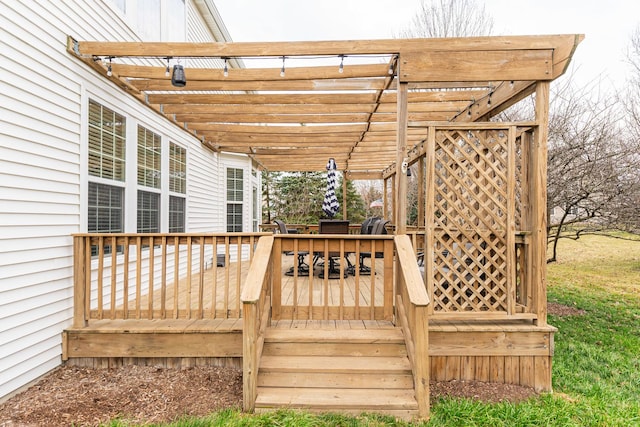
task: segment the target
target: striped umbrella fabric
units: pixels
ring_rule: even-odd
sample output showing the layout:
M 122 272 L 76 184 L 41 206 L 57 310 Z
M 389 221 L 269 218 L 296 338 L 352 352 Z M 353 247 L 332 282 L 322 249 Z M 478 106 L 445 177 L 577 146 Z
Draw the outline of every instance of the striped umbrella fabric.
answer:
M 326 167 L 328 171 L 327 176 L 327 187 L 322 207 L 323 210 L 328 217 L 332 217 L 339 211 L 339 206 L 337 198 L 335 193 L 336 181 L 336 172 L 337 166 L 334 159 L 332 157 L 328 162 Z

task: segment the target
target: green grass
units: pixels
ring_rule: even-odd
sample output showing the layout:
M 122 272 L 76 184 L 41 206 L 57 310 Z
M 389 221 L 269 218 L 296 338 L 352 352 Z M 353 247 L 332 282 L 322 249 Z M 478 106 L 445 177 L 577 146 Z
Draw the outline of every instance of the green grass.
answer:
M 585 310 L 585 314 L 577 316 L 549 317 L 549 322 L 560 330 L 555 337 L 555 355 L 553 361 L 553 380 L 554 392 L 517 404 L 485 404 L 473 400 L 441 399 L 432 402 L 431 419 L 426 423 L 411 424 L 397 421 L 390 417 L 367 415 L 352 417 L 333 414 L 318 415 L 283 410 L 267 414 L 251 415 L 232 410 L 225 410 L 200 419 L 187 419 L 171 424 L 172 427 L 244 426 L 355 426 L 402 426 L 419 425 L 424 427 L 447 426 L 621 426 L 640 426 L 640 243 L 598 236 L 586 236 L 577 241 L 564 240 L 560 242 L 559 262 L 548 266 L 548 300 Z M 114 421 L 110 427 L 124 427 L 126 423 Z

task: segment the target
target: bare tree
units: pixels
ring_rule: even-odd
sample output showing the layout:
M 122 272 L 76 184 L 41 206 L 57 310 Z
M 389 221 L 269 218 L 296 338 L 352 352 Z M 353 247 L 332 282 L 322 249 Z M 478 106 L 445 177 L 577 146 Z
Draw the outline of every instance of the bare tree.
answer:
M 427 38 L 448 37 L 466 37 L 491 35 L 493 28 L 493 18 L 486 12 L 485 7 L 475 0 L 422 0 L 420 10 L 414 18 L 411 27 L 401 32 L 400 37 L 404 38 L 419 37 Z

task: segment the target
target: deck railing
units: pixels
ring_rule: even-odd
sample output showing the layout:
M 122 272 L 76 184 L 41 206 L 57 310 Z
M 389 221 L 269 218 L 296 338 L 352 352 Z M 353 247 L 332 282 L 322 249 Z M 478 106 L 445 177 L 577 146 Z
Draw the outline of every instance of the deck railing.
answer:
M 237 318 L 241 317 L 240 294 L 247 268 L 254 255 L 254 248 L 259 237 L 269 233 L 145 234 L 91 234 L 74 234 L 74 326 L 83 327 L 91 320 L 112 319 L 178 319 Z
M 254 261 L 249 268 L 244 289 L 241 295 L 244 319 L 243 330 L 243 406 L 245 411 L 250 411 L 254 409 L 257 391 L 257 375 L 264 342 L 265 331 L 270 322 L 270 291 L 273 281 L 273 246 L 274 240 L 273 236 L 264 236 L 259 239 L 255 254 Z
M 274 245 L 274 256 L 273 319 L 314 320 L 393 320 L 393 261 L 394 257 L 393 236 L 387 235 L 332 235 L 328 234 L 316 235 L 276 234 Z
M 408 354 L 413 371 L 414 385 L 420 418 L 427 418 L 429 414 L 429 375 L 430 371 L 428 345 L 428 313 L 429 297 L 424 286 L 420 272 L 416 263 L 414 251 L 409 237 L 405 235 L 395 236 L 396 258 L 396 322 L 403 330 Z

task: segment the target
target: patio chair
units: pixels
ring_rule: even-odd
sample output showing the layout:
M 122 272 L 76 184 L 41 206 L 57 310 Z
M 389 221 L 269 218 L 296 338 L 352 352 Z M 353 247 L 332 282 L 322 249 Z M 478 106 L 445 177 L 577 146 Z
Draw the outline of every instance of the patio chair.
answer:
M 370 218 L 373 220 L 370 228 L 370 232 L 364 234 L 379 235 L 384 235 L 388 234 L 386 229 L 386 225 L 391 221 L 387 220 L 383 220 L 379 218 Z M 360 275 L 371 275 L 371 267 L 364 265 L 364 258 L 371 258 L 372 255 L 371 252 L 361 252 L 360 254 L 359 271 Z M 375 251 L 375 258 L 384 258 L 384 253 Z
M 298 251 L 297 255 L 298 257 L 298 276 L 309 276 L 309 265 L 305 261 L 305 257 L 310 253 L 307 251 Z M 283 221 L 277 219 L 273 222 L 278 226 L 277 231 L 281 234 L 297 234 L 297 230 L 293 229 L 288 229 Z M 294 276 L 294 265 L 285 272 L 285 275 L 290 276 Z M 291 251 L 287 251 L 284 255 L 292 255 L 295 254 Z
M 319 234 L 349 234 L 349 220 L 319 220 Z M 338 252 L 331 251 L 328 255 L 329 268 L 328 269 L 329 279 L 333 279 L 340 278 L 340 273 L 339 264 L 336 260 L 342 255 Z M 348 265 L 344 270 L 343 277 L 348 277 L 350 266 L 351 265 L 348 259 L 348 254 L 345 252 L 344 257 Z M 320 258 L 324 258 L 324 251 L 314 251 L 314 266 Z M 318 277 L 324 278 L 324 269 L 319 273 Z

